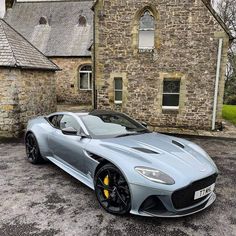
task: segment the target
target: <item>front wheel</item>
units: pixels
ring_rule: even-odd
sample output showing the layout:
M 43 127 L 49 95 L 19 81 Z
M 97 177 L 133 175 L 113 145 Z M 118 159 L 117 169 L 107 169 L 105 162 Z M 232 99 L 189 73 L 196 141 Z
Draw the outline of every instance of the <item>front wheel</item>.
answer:
M 111 164 L 106 164 L 100 168 L 96 174 L 95 179 L 95 190 L 96 196 L 101 206 L 108 212 L 112 214 L 123 215 L 129 212 L 131 208 L 131 198 L 130 194 L 129 187 L 123 175 L 118 168 Z
M 33 133 L 28 133 L 25 139 L 26 151 L 27 158 L 30 163 L 34 164 L 38 164 L 43 162 L 44 160 L 41 155 L 40 152 L 38 144 L 36 138 Z

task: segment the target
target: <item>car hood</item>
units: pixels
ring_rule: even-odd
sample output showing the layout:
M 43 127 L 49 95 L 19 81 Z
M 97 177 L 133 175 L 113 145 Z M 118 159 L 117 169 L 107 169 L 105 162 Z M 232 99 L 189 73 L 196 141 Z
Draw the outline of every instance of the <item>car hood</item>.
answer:
M 214 163 L 206 153 L 198 146 L 186 140 L 173 137 L 156 133 L 148 133 L 146 134 L 134 135 L 125 137 L 108 139 L 100 140 L 99 146 L 106 149 L 126 157 L 125 161 L 132 163 L 133 166 L 144 166 L 158 169 L 166 173 L 172 173 L 172 176 L 176 177 L 180 176 L 192 176 L 192 180 L 208 176 L 218 171 Z

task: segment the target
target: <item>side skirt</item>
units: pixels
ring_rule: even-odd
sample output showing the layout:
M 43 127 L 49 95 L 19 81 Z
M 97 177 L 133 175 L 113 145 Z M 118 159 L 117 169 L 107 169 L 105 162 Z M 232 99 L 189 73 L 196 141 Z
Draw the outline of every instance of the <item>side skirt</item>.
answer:
M 47 156 L 46 158 L 52 162 L 60 168 L 62 169 L 69 174 L 84 184 L 90 188 L 94 190 L 94 186 L 92 182 L 81 173 L 78 171 L 77 171 L 69 166 L 58 160 L 52 157 Z

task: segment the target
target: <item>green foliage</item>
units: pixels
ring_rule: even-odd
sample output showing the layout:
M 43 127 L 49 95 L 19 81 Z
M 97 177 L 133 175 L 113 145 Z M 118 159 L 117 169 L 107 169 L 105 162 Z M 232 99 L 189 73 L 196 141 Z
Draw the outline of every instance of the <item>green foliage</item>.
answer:
M 236 105 L 236 95 L 231 95 L 225 98 L 225 104 L 232 105 Z
M 229 121 L 235 125 L 236 125 L 236 105 L 224 105 L 223 108 L 223 118 Z

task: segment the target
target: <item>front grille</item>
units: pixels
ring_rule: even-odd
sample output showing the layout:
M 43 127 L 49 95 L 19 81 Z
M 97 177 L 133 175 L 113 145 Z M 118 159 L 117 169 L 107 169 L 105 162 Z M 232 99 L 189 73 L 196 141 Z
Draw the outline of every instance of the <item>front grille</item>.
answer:
M 208 197 L 208 195 L 196 200 L 194 200 L 194 195 L 196 191 L 200 190 L 209 186 L 216 182 L 217 174 L 215 174 L 208 177 L 197 181 L 186 187 L 176 191 L 172 194 L 172 200 L 173 204 L 176 209 L 180 209 L 184 208 L 189 207 L 198 203 L 202 201 Z

